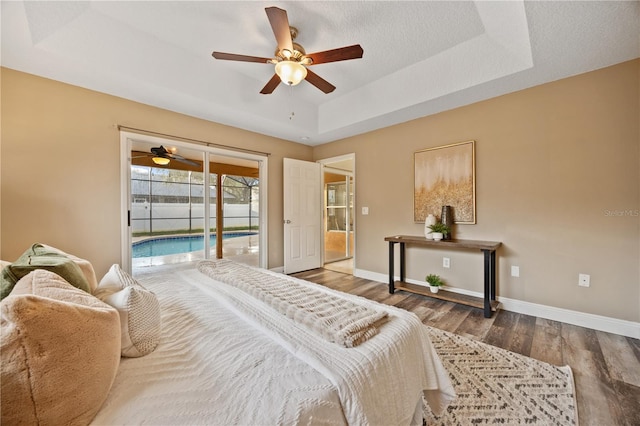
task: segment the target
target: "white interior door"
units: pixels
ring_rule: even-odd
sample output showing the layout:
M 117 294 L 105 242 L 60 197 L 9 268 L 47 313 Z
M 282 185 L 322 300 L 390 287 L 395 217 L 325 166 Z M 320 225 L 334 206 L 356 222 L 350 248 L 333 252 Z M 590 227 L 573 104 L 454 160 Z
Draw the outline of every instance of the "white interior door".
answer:
M 284 202 L 284 273 L 289 274 L 322 266 L 322 243 L 320 238 L 322 234 L 321 175 L 321 165 L 316 163 L 284 158 L 283 194 Z

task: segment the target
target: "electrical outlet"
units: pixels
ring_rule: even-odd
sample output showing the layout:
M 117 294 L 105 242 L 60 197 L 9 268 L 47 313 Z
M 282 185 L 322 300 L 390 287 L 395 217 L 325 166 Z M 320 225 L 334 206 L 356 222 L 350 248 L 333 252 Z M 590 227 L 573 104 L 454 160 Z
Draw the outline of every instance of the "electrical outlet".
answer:
M 584 287 L 590 287 L 590 275 L 586 274 L 579 274 L 579 276 L 578 285 Z
M 511 266 L 511 276 L 514 277 L 519 277 L 520 275 L 520 273 L 519 266 Z
M 443 260 L 443 267 L 446 268 L 450 268 L 450 258 L 444 257 Z
M 369 208 L 367 207 L 362 207 L 362 215 L 368 215 L 369 213 Z

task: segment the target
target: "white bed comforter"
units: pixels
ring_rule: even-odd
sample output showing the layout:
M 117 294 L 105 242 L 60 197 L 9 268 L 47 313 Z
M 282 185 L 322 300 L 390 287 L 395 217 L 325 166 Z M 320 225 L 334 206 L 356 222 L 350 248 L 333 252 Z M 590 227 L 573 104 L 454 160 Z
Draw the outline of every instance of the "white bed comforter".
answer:
M 454 396 L 454 391 L 420 321 L 413 314 L 299 280 L 300 285 L 310 285 L 336 295 L 383 307 L 389 314 L 389 320 L 375 337 L 354 348 L 346 348 L 328 342 L 318 335 L 278 313 L 274 309 L 239 290 L 201 274 L 191 264 L 191 268 L 166 269 L 158 274 L 138 276 L 139 281 L 158 295 L 163 312 L 163 333 L 161 342 L 155 352 L 142 358 L 124 358 L 108 399 L 94 420 L 94 424 L 205 424 L 236 425 L 345 424 L 399 425 L 421 423 L 422 394 L 435 412 L 444 409 Z M 297 279 L 276 274 L 284 279 Z

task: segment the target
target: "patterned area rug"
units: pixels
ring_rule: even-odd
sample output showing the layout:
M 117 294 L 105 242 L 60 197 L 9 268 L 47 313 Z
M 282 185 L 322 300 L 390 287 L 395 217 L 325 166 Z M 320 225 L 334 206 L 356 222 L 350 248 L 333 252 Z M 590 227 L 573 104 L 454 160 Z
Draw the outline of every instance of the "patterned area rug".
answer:
M 458 397 L 441 417 L 435 417 L 427 407 L 424 412 L 427 425 L 483 425 L 487 424 L 516 425 L 528 424 L 565 426 L 578 424 L 573 376 L 570 367 L 559 367 L 467 338 L 427 326 L 433 344 L 450 376 Z

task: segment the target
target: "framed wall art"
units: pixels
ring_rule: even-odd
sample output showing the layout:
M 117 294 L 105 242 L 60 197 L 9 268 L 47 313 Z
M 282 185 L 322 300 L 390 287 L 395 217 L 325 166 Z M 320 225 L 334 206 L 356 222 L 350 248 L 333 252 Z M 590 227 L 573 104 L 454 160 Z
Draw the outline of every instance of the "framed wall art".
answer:
M 414 222 L 423 222 L 430 213 L 439 218 L 443 206 L 448 205 L 452 207 L 453 222 L 457 224 L 476 224 L 475 177 L 475 140 L 452 144 L 414 152 Z

